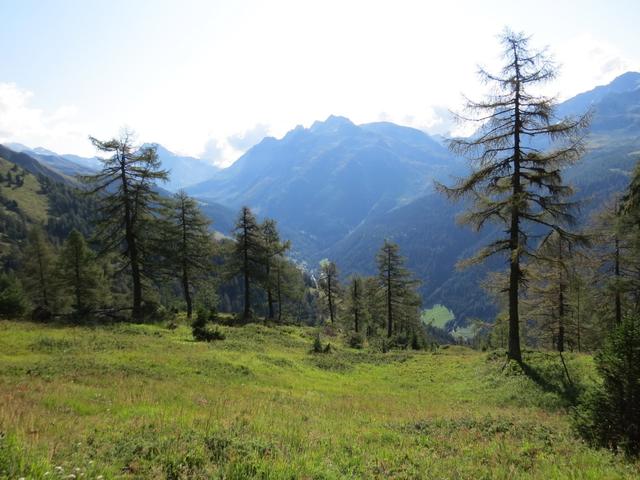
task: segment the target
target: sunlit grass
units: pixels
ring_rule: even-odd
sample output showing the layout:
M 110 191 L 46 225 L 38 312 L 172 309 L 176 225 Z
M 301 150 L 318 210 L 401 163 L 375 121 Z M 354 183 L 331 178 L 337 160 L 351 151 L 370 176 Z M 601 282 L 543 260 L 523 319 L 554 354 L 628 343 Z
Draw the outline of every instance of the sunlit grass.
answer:
M 186 325 L 173 330 L 147 325 L 121 325 L 101 328 L 41 326 L 28 323 L 0 322 L 0 428 L 5 434 L 0 453 L 0 478 L 55 478 L 98 478 L 319 478 L 637 478 L 639 467 L 607 452 L 591 450 L 573 437 L 565 414 L 566 400 L 551 387 L 544 389 L 524 375 L 502 368 L 504 360 L 456 346 L 434 352 L 391 352 L 387 354 L 347 349 L 338 338 L 327 339 L 337 348 L 330 354 L 309 354 L 315 330 L 309 328 L 249 326 L 239 328 L 222 327 L 227 339 L 209 344 L 194 342 Z M 589 356 L 572 356 L 568 363 L 575 378 L 589 375 L 592 368 Z M 543 376 L 549 377 L 555 366 L 553 356 L 529 356 Z

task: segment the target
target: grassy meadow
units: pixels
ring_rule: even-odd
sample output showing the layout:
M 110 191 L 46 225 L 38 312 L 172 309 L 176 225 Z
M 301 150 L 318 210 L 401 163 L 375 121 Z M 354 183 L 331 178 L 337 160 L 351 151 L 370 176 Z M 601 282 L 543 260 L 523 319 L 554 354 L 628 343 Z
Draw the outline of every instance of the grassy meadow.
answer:
M 0 478 L 95 479 L 126 478 L 326 479 L 353 478 L 457 479 L 580 478 L 599 479 L 640 477 L 640 465 L 605 451 L 592 450 L 572 435 L 566 409 L 579 384 L 594 377 L 589 355 L 566 355 L 574 385 L 565 381 L 557 355 L 530 353 L 525 357 L 531 369 L 527 374 L 504 363 L 503 356 L 454 346 L 430 352 L 354 350 L 345 346 L 339 337 L 323 336 L 332 346 L 332 353 L 312 354 L 310 350 L 316 330 L 302 327 L 221 327 L 227 339 L 209 344 L 194 342 L 186 325 L 171 330 L 160 326 L 123 324 L 105 327 L 42 326 L 30 323 L 1 321 L 0 336 Z

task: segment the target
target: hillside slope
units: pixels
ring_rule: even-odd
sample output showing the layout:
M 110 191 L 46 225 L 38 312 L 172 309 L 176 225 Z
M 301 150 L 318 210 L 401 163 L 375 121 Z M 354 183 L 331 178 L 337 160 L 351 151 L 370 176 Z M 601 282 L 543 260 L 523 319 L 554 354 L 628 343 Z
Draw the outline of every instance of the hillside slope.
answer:
M 459 347 L 428 353 L 358 351 L 346 348 L 338 337 L 322 337 L 334 346 L 333 354 L 309 354 L 315 331 L 309 328 L 250 325 L 241 328 L 221 327 L 228 338 L 212 344 L 194 343 L 187 326 L 172 330 L 150 325 L 121 325 L 95 328 L 48 326 L 0 321 L 0 423 L 5 434 L 0 440 L 0 477 L 11 478 L 112 478 L 218 478 L 235 479 L 348 478 L 399 479 L 422 478 L 462 479 L 637 478 L 640 467 L 610 453 L 591 450 L 571 435 L 563 408 L 562 367 L 555 355 L 531 354 L 526 359 L 546 382 L 545 389 L 523 375 L 511 375 L 501 370 L 503 360 Z M 590 357 L 567 354 L 568 367 L 574 380 L 592 372 Z
M 40 225 L 46 230 L 50 237 L 58 242 L 64 240 L 70 231 L 75 228 L 88 236 L 91 229 L 91 219 L 95 209 L 93 201 L 68 184 L 56 182 L 49 177 L 41 174 L 32 174 L 24 167 L 0 157 L 0 265 L 6 261 L 15 264 L 17 253 L 11 249 L 21 243 L 26 237 L 28 229 L 35 225 Z

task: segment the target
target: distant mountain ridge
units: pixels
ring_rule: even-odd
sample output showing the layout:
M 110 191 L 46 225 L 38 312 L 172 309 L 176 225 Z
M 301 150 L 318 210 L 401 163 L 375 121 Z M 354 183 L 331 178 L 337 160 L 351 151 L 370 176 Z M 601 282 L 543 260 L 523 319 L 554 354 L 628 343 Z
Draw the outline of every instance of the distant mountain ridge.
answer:
M 147 143 L 142 146 L 155 146 L 158 156 L 163 168 L 169 171 L 169 180 L 162 186 L 171 191 L 175 191 L 200 182 L 209 178 L 219 171 L 219 168 L 205 161 L 198 158 L 187 156 L 182 156 L 174 153 L 157 143 Z
M 210 180 L 187 188 L 189 193 L 199 198 L 214 200 L 236 209 L 245 204 L 250 205 L 258 214 L 275 218 L 287 232 L 301 257 L 309 257 L 342 238 L 368 217 L 408 203 L 433 190 L 432 180 L 463 169 L 462 162 L 456 161 L 442 145 L 421 131 L 388 123 L 356 125 L 344 117 L 331 116 L 323 122 L 316 122 L 309 128 L 297 127 L 278 140 L 271 137 L 265 138 L 229 167 L 216 173 Z

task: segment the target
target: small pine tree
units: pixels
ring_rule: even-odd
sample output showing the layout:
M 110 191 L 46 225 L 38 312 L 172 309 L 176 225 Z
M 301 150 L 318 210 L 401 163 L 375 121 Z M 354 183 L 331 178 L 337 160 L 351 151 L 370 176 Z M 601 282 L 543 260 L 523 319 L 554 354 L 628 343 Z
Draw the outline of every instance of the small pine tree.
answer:
M 27 306 L 27 302 L 21 285 L 19 281 L 15 276 L 6 274 L 0 274 L 0 318 L 14 318 L 22 316 L 26 312 Z
M 325 259 L 320 262 L 321 269 L 320 274 L 319 286 L 327 301 L 327 305 L 329 312 L 331 324 L 334 324 L 337 314 L 337 304 L 341 289 L 339 282 L 339 273 L 336 264 L 326 259 Z
M 192 323 L 192 335 L 196 341 L 203 341 L 210 342 L 216 340 L 224 340 L 226 335 L 216 327 L 212 329 L 208 324 L 217 322 L 217 312 L 214 310 L 208 310 L 203 307 L 199 307 L 196 313 L 196 317 Z
M 314 341 L 312 347 L 312 352 L 315 353 L 322 353 L 323 351 L 323 346 L 320 339 L 320 335 L 318 334 L 314 337 Z
M 592 445 L 622 451 L 630 456 L 637 457 L 640 453 L 640 319 L 636 317 L 626 317 L 619 326 L 612 331 L 606 341 L 603 350 L 595 357 L 597 370 L 603 381 L 589 393 L 581 406 L 576 410 L 574 418 L 576 429 L 585 440 Z
M 106 294 L 106 284 L 103 273 L 95 259 L 95 255 L 87 245 L 84 236 L 74 228 L 69 235 L 62 248 L 59 260 L 58 279 L 61 289 L 61 293 L 65 294 L 72 298 L 72 306 L 74 313 L 79 314 L 87 313 L 100 304 Z
M 377 255 L 376 260 L 378 268 L 378 282 L 380 290 L 384 295 L 385 301 L 387 332 L 387 337 L 391 338 L 393 334 L 414 332 L 419 315 L 420 298 L 415 290 L 418 284 L 404 265 L 405 260 L 400 254 L 398 245 L 386 240 Z
M 54 292 L 54 266 L 55 258 L 52 248 L 43 231 L 39 228 L 34 228 L 28 233 L 27 244 L 24 251 L 23 262 L 23 283 L 33 306 L 38 310 L 51 312 L 53 308 Z
M 209 232 L 210 221 L 203 216 L 197 203 L 182 190 L 174 195 L 173 200 L 163 213 L 166 226 L 163 230 L 165 235 L 162 244 L 165 250 L 166 265 L 169 269 L 169 276 L 177 276 L 180 280 L 187 309 L 187 317 L 192 318 L 193 304 L 193 286 L 196 281 L 204 277 L 211 268 L 211 259 L 213 255 L 213 245 L 211 236 Z
M 261 226 L 264 248 L 264 261 L 265 274 L 263 278 L 263 285 L 267 293 L 268 315 L 269 320 L 275 320 L 275 315 L 274 302 L 278 300 L 279 306 L 279 312 L 282 310 L 279 299 L 273 296 L 279 297 L 278 293 L 281 292 L 282 277 L 278 262 L 290 247 L 290 241 L 281 242 L 276 222 L 272 219 L 268 219 L 263 222 Z M 281 314 L 279 314 L 279 322 L 281 319 Z

